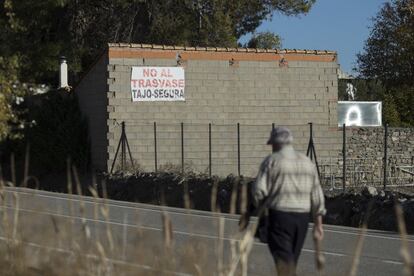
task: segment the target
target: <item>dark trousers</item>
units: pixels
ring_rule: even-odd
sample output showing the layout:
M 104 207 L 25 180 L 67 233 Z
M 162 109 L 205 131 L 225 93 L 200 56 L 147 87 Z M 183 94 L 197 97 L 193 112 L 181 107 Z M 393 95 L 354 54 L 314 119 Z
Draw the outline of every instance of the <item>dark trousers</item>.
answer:
M 306 236 L 307 232 L 310 214 L 306 213 L 283 212 L 281 211 L 269 210 L 268 225 L 268 244 L 272 255 L 276 264 L 278 272 L 278 275 L 295 275 L 296 267 Z

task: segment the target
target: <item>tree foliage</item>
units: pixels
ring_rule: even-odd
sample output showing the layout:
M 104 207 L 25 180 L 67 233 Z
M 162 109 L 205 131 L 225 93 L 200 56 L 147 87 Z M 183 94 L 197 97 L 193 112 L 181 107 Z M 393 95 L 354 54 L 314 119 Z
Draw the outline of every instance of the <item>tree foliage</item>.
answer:
M 235 1 L 217 0 L 26 0 L 0 0 L 0 159 L 14 152 L 19 156 L 23 156 L 27 145 L 31 147 L 31 160 L 37 170 L 47 168 L 47 172 L 64 170 L 66 166 L 66 157 L 70 157 L 78 168 L 85 170 L 89 167 L 89 145 L 86 122 L 82 116 L 74 96 L 64 97 L 56 91 L 41 95 L 32 96 L 21 105 L 16 106 L 16 100 L 36 84 L 57 85 L 58 57 L 65 54 L 70 63 L 72 79 L 88 68 L 109 42 L 146 43 L 177 45 L 231 47 L 236 46 L 238 38 L 247 33 L 254 32 L 263 20 L 269 17 L 276 11 L 286 15 L 295 15 L 308 12 L 315 0 L 239 0 Z M 3 139 L 11 137 L 11 126 L 21 139 Z
M 392 103 L 395 107 L 394 117 L 398 117 L 402 125 L 414 125 L 414 17 L 414 0 L 393 0 L 384 4 L 382 8 L 374 19 L 374 25 L 364 47 L 364 52 L 358 55 L 358 70 L 362 78 L 367 79 L 374 79 L 380 81 L 386 91 L 381 99 L 386 103 Z
M 280 36 L 274 33 L 268 31 L 266 32 L 261 32 L 253 35 L 251 39 L 247 43 L 246 47 L 250 48 L 254 48 L 275 49 L 279 49 L 282 47 L 281 40 Z
M 400 117 L 394 96 L 386 90 L 384 86 L 381 82 L 377 80 L 361 79 L 340 79 L 338 84 L 339 100 L 349 100 L 346 92 L 347 84 L 349 83 L 353 85 L 356 91 L 354 100 L 359 101 L 382 101 L 383 105 L 383 121 L 387 123 L 391 126 L 396 127 L 401 126 L 401 122 Z
M 71 63 L 71 69 L 76 72 L 85 70 L 109 42 L 144 43 L 209 46 L 236 46 L 240 36 L 255 31 L 261 22 L 276 12 L 291 16 L 308 12 L 316 0 L 240 0 L 234 1 L 218 0 L 75 0 L 2 0 L 0 6 L 0 22 L 2 29 L 0 36 L 0 54 L 5 55 L 19 55 L 22 61 L 19 78 L 23 81 L 49 83 L 56 83 L 57 57 L 63 53 Z
M 15 113 L 12 108 L 15 102 L 16 97 L 22 96 L 22 91 L 17 79 L 18 63 L 18 58 L 14 56 L 8 58 L 4 57 L 0 57 L 0 141 L 9 135 L 11 126 L 17 123 L 17 118 Z
M 33 126 L 25 128 L 25 140 L 30 145 L 31 151 L 31 158 L 33 165 L 37 172 L 47 169 L 46 173 L 55 172 L 64 172 L 67 168 L 67 158 L 70 158 L 72 163 L 76 165 L 78 170 L 85 171 L 89 168 L 90 156 L 90 147 L 87 122 L 80 110 L 77 98 L 75 94 L 63 94 L 56 91 L 50 91 L 42 95 L 37 96 L 36 103 L 29 106 L 29 111 L 27 115 L 29 121 L 34 122 Z
M 13 69 L 10 65 L 9 62 L 2 57 L 0 57 L 0 87 L 1 91 L 0 98 L 0 140 L 5 137 L 8 132 L 9 126 L 8 128 L 8 123 L 11 118 L 10 101 L 11 94 L 12 90 L 13 80 L 9 75 L 8 72 Z
M 70 43 L 70 34 L 67 27 L 70 20 L 70 16 L 67 11 L 67 6 L 66 1 L 60 0 L 27 0 L 23 1 L 13 0 L 4 0 L 2 5 L 0 5 L 0 25 L 2 29 L 0 36 L 0 56 L 19 56 L 19 80 L 23 82 L 30 82 L 51 83 L 56 82 L 57 78 L 56 72 L 58 68 L 57 59 L 61 53 L 67 53 L 71 56 L 75 56 L 71 52 L 75 50 L 74 44 Z

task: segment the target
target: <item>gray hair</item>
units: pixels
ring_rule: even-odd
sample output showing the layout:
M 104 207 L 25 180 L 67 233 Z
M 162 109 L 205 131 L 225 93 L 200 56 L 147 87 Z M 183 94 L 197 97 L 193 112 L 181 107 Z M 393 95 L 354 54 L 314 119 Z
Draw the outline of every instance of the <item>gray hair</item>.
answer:
M 285 144 L 289 144 L 293 141 L 293 137 L 291 132 L 288 128 L 284 127 L 276 127 L 271 131 L 269 140 L 268 140 L 267 144 L 271 145 L 272 144 L 281 144 L 281 145 Z

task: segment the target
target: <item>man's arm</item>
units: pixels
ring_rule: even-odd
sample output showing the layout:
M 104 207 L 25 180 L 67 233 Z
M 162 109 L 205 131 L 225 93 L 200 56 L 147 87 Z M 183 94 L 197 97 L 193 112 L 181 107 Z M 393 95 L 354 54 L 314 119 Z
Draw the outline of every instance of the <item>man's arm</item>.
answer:
M 314 219 L 314 224 L 313 235 L 314 239 L 319 241 L 323 240 L 324 235 L 322 219 L 322 215 L 317 215 Z
M 311 196 L 312 211 L 314 222 L 314 227 L 313 231 L 314 239 L 321 240 L 322 240 L 324 235 L 323 228 L 322 216 L 326 214 L 324 195 L 319 181 L 319 177 L 316 169 L 315 167 L 314 173 L 313 186 Z
M 263 201 L 268 195 L 268 190 L 269 168 L 269 158 L 266 158 L 262 163 L 259 170 L 256 180 L 252 186 L 251 191 L 254 206 L 258 208 Z
M 268 193 L 267 183 L 268 179 L 269 170 L 268 166 L 269 162 L 269 158 L 266 158 L 262 163 L 259 170 L 256 180 L 253 184 L 251 188 L 252 202 L 255 208 L 259 208 L 262 203 L 263 205 L 263 200 L 267 197 Z M 247 211 L 246 213 L 242 214 L 239 223 L 240 230 L 243 231 L 248 226 L 250 218 L 255 212 Z

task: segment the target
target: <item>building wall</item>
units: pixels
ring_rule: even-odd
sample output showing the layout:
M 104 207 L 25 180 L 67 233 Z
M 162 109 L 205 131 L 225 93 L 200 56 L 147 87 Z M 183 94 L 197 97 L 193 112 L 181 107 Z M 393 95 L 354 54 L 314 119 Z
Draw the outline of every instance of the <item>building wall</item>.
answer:
M 186 102 L 131 102 L 130 77 L 132 66 L 177 66 L 176 58 L 139 58 L 135 57 L 119 58 L 109 58 L 108 73 L 108 105 L 109 117 L 107 122 L 108 128 L 108 167 L 112 164 L 121 132 L 117 123 L 125 121 L 128 140 L 134 160 L 143 170 L 154 170 L 155 163 L 154 128 L 153 122 L 157 122 L 157 153 L 159 167 L 173 167 L 181 165 L 181 122 L 184 123 L 184 158 L 186 166 L 195 171 L 207 172 L 209 165 L 209 141 L 208 124 L 212 122 L 212 173 L 220 175 L 237 174 L 237 123 L 240 123 L 240 139 L 241 171 L 242 175 L 254 175 L 262 159 L 271 151 L 265 144 L 273 123 L 292 128 L 296 148 L 302 152 L 306 152 L 309 136 L 308 122 L 314 122 L 314 137 L 318 154 L 321 158 L 337 154 L 340 147 L 340 134 L 337 130 L 336 104 L 338 91 L 337 73 L 338 65 L 335 61 L 328 62 L 306 61 L 289 61 L 288 67 L 280 67 L 279 62 L 248 60 L 249 56 L 231 66 L 228 60 L 202 59 L 189 59 L 184 62 L 186 86 L 185 88 Z M 253 57 L 256 53 L 245 53 Z
M 107 154 L 108 144 L 107 134 L 108 130 L 107 124 L 108 114 L 107 109 L 108 101 L 107 96 L 108 86 L 107 82 L 108 78 L 108 73 L 107 68 L 108 62 L 108 58 L 107 54 L 104 54 L 84 77 L 77 87 L 75 87 L 75 91 L 79 100 L 81 110 L 88 120 L 90 141 L 91 143 L 91 154 L 92 164 L 95 169 L 105 171 L 107 170 L 108 152 Z

